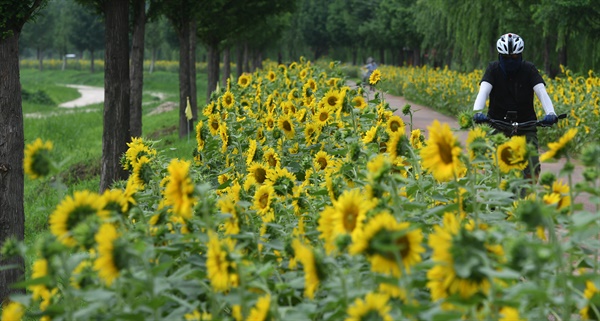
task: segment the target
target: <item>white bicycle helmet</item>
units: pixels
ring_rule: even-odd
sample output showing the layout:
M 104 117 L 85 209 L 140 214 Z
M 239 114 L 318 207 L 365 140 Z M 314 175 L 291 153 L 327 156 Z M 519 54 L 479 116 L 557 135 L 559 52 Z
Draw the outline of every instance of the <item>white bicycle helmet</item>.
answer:
M 524 46 L 524 42 L 522 38 L 518 35 L 513 33 L 508 33 L 503 35 L 498 39 L 497 44 L 497 49 L 500 54 L 518 54 L 523 52 Z

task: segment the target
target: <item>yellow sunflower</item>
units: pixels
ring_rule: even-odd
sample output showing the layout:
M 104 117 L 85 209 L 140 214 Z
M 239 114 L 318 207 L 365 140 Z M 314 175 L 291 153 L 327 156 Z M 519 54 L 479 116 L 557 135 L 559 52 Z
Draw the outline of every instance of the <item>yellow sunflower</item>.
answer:
M 406 156 L 409 152 L 408 147 L 409 149 L 409 142 L 407 137 L 401 132 L 397 132 L 391 135 L 386 145 L 386 152 L 389 153 L 391 159 L 394 160 L 398 157 Z
M 422 261 L 421 254 L 426 251 L 422 246 L 423 235 L 420 229 L 411 229 L 409 222 L 399 223 L 389 212 L 383 212 L 374 216 L 364 225 L 363 229 L 353 234 L 353 242 L 349 249 L 350 254 L 366 253 L 371 265 L 371 271 L 400 277 L 403 270 L 409 273 L 412 266 Z M 399 267 L 399 262 L 403 264 L 403 268 Z
M 388 303 L 389 298 L 386 294 L 382 294 L 370 292 L 366 295 L 364 300 L 359 298 L 355 300 L 354 304 L 348 307 L 347 312 L 348 316 L 344 321 L 350 321 L 372 320 L 394 321 L 389 313 L 392 307 Z
M 594 309 L 590 307 L 590 301 L 596 302 L 596 307 L 598 307 L 597 301 L 598 303 L 600 300 L 600 290 L 595 286 L 594 282 L 588 280 L 586 283 L 586 287 L 584 291 L 584 297 L 588 303 L 580 310 L 580 312 L 584 320 L 600 320 L 600 315 L 596 315 Z
M 326 107 L 322 107 L 324 108 L 319 108 L 315 114 L 314 113 L 313 119 L 320 127 L 324 126 L 332 121 L 333 117 L 333 112 L 330 108 Z
M 271 297 L 269 293 L 264 296 L 260 297 L 257 301 L 256 305 L 251 309 L 247 319 L 245 320 L 252 321 L 262 321 L 269 320 Z
M 277 195 L 284 195 L 293 193 L 293 189 L 296 184 L 296 176 L 283 166 L 283 168 L 278 166 L 279 167 L 271 168 L 267 173 L 267 178 L 272 186 L 273 186 Z
M 366 132 L 362 139 L 363 143 L 366 144 L 367 144 L 374 141 L 376 138 L 377 137 L 378 125 L 374 125 Z
M 276 121 L 274 115 L 273 115 L 269 113 L 265 119 L 264 118 L 264 123 L 266 127 L 266 129 L 270 131 L 274 129 L 275 127 Z
M 272 185 L 268 184 L 264 184 L 257 188 L 256 193 L 255 191 L 254 198 L 253 207 L 259 215 L 263 216 L 267 214 L 271 209 L 271 204 L 275 195 L 275 191 Z
M 322 99 L 324 103 L 325 107 L 326 107 L 332 110 L 336 110 L 341 107 L 341 106 L 343 102 L 342 96 L 340 95 L 339 91 L 335 90 L 330 90 L 324 95 Z
M 230 195 L 228 195 L 221 198 L 217 201 L 217 206 L 221 213 L 228 216 L 222 226 L 224 233 L 230 235 L 234 235 L 239 234 L 240 230 L 239 223 L 239 219 L 237 211 L 235 198 Z
M 526 138 L 523 136 L 513 136 L 506 142 L 498 146 L 497 153 L 497 158 L 499 167 L 502 172 L 507 173 L 514 169 L 518 170 L 522 170 L 526 168 L 528 164 Z
M 465 167 L 463 163 L 460 159 L 461 149 L 457 140 L 453 134 L 448 124 L 441 124 L 435 119 L 431 126 L 428 127 L 429 133 L 429 138 L 425 147 L 421 149 L 420 153 L 422 160 L 423 167 L 431 172 L 436 180 L 441 181 L 447 181 L 457 177 L 462 177 L 465 173 Z
M 246 164 L 249 165 L 253 162 L 256 154 L 257 146 L 257 141 L 253 139 L 249 139 L 249 143 L 246 160 Z
M 199 121 L 196 126 L 196 133 L 197 149 L 198 151 L 202 151 L 204 148 L 205 144 L 205 140 L 206 138 L 203 132 L 203 121 Z
M 315 256 L 312 248 L 308 245 L 303 244 L 299 239 L 294 239 L 292 242 L 292 247 L 294 251 L 294 255 L 297 260 L 302 264 L 304 270 L 305 276 L 305 283 L 304 296 L 312 300 L 317 289 L 320 283 L 322 272 L 319 268 L 317 264 Z
M 236 287 L 238 283 L 238 278 L 236 272 L 236 264 L 230 258 L 229 253 L 234 250 L 235 244 L 233 240 L 226 241 L 228 240 L 221 241 L 216 233 L 210 230 L 208 234 L 209 238 L 206 255 L 207 255 L 206 263 L 207 275 L 213 289 L 218 292 L 223 292 L 228 290 L 232 287 Z
M 369 173 L 369 177 L 373 182 L 379 179 L 386 173 L 391 169 L 392 164 L 392 160 L 388 154 L 378 154 L 367 162 L 367 169 Z
M 403 135 L 405 134 L 405 124 L 401 117 L 397 116 L 398 115 L 394 115 L 390 117 L 389 117 L 387 121 L 386 131 L 391 135 L 393 135 L 397 133 L 399 133 Z
M 32 266 L 32 270 L 31 279 L 33 280 L 41 278 L 48 276 L 48 261 L 43 258 L 39 258 L 34 262 Z M 50 296 L 50 290 L 45 286 L 47 285 L 43 284 L 37 284 L 29 286 L 29 290 L 31 291 L 32 295 L 32 299 L 37 300 L 44 300 Z
M 215 136 L 219 134 L 219 130 L 221 125 L 220 116 L 219 114 L 212 114 L 209 116 L 208 123 L 210 132 L 212 136 Z
M 500 309 L 500 315 L 503 317 L 498 320 L 501 321 L 526 321 L 526 319 L 522 319 L 519 314 L 519 311 L 516 309 L 511 307 L 505 306 Z
M 222 105 L 226 108 L 229 109 L 233 107 L 235 103 L 235 98 L 232 92 L 228 91 L 226 91 L 221 98 Z
M 381 79 L 381 73 L 379 69 L 375 69 L 371 74 L 369 78 L 369 84 L 374 85 L 376 85 Z
M 307 145 L 311 145 L 317 141 L 319 136 L 321 132 L 320 127 L 317 123 L 311 122 L 312 123 L 307 123 L 304 128 L 304 130 L 305 140 Z
M 254 181 L 260 184 L 264 184 L 267 179 L 268 168 L 266 164 L 261 162 L 253 162 L 248 168 L 248 175 L 252 177 Z
M 461 261 L 472 259 L 482 260 L 477 256 L 483 253 L 487 253 L 486 244 L 472 235 L 465 229 L 461 227 L 455 215 L 446 213 L 443 219 L 443 226 L 434 226 L 434 232 L 430 235 L 428 244 L 433 249 L 432 260 L 436 265 L 427 272 L 428 281 L 427 286 L 431 292 L 431 297 L 432 301 L 437 301 L 452 295 L 457 294 L 463 299 L 467 299 L 476 294 L 481 293 L 485 295 L 489 292 L 491 285 L 490 281 L 487 276 L 478 271 L 476 268 L 466 271 L 469 275 L 460 276 L 459 273 L 466 274 L 465 271 L 457 271 L 454 266 L 459 265 L 465 266 L 468 262 L 457 262 L 454 253 L 461 253 L 460 259 Z M 482 266 L 484 262 L 478 262 L 476 267 Z M 475 266 L 471 263 L 471 267 Z
M 318 222 L 318 226 L 317 230 L 321 233 L 320 238 L 324 239 L 326 248 L 329 252 L 334 249 L 336 239 L 340 236 L 350 236 L 357 231 L 361 230 L 368 211 L 375 207 L 375 203 L 366 197 L 365 193 L 358 189 L 344 190 L 337 200 L 332 200 L 333 206 L 327 207 L 322 211 Z
M 119 237 L 119 235 L 114 225 L 106 223 L 101 225 L 95 237 L 96 242 L 98 245 L 98 255 L 94 262 L 94 270 L 98 272 L 100 279 L 104 281 L 106 285 L 110 286 L 119 275 L 122 267 L 117 261 L 116 257 L 123 257 L 124 254 L 120 253 L 115 253 L 116 251 L 115 243 Z
M 551 188 L 550 193 L 544 196 L 544 201 L 549 200 L 546 204 L 556 204 L 557 210 L 561 210 L 571 205 L 571 198 L 569 194 L 570 189 L 569 186 L 561 181 L 554 181 Z
M 333 165 L 333 157 L 330 155 L 325 151 L 319 151 L 314 157 L 313 161 L 314 167 L 318 170 L 324 170 Z
M 277 77 L 275 73 L 276 72 L 270 71 L 269 71 L 267 75 L 267 79 L 271 82 L 274 82 L 275 81 Z
M 26 310 L 24 306 L 20 303 L 12 301 L 5 306 L 4 306 L 2 311 L 1 318 L 2 321 L 18 321 L 22 320 L 25 314 Z
M 238 79 L 238 84 L 241 88 L 245 88 L 249 86 L 252 80 L 252 75 L 248 73 L 243 73 Z
M 173 159 L 170 163 L 167 169 L 169 173 L 169 180 L 165 188 L 165 205 L 172 206 L 172 212 L 176 215 L 185 219 L 190 219 L 192 216 L 192 209 L 196 199 L 193 197 L 194 187 L 193 183 L 189 175 L 190 162 L 177 159 Z
M 419 129 L 415 129 L 411 131 L 410 139 L 410 143 L 413 148 L 419 150 L 417 149 L 421 149 L 423 146 L 423 141 L 424 139 L 421 133 L 421 130 Z
M 470 130 L 466 141 L 467 149 L 469 153 L 470 160 L 472 161 L 478 156 L 485 156 L 489 150 L 486 146 L 486 132 L 480 125 Z
M 360 109 L 360 110 L 364 109 L 367 105 L 367 103 L 364 98 L 365 97 L 359 96 L 357 96 L 352 99 L 352 103 L 354 107 Z
M 102 195 L 105 205 L 105 209 L 110 212 L 115 212 L 121 215 L 126 214 L 129 208 L 129 203 L 123 190 L 117 189 L 106 189 Z
M 190 313 L 185 314 L 184 317 L 186 321 L 208 321 L 213 320 L 212 316 L 210 313 L 204 312 L 200 312 L 197 310 L 195 310 Z
M 285 136 L 289 139 L 293 139 L 295 135 L 295 128 L 293 123 L 289 115 L 281 115 L 278 120 L 278 127 L 283 131 Z
M 144 190 L 147 183 L 149 183 L 152 177 L 151 159 L 144 155 L 139 158 L 133 165 L 132 175 L 131 175 L 134 182 L 139 188 L 140 190 Z
M 98 194 L 85 190 L 83 191 L 75 191 L 72 197 L 68 196 L 59 204 L 49 218 L 50 231 L 63 244 L 71 247 L 77 245 L 77 241 L 72 237 L 72 232 L 79 224 L 84 222 L 89 217 L 95 215 L 101 218 L 107 217 L 109 213 L 105 208 L 105 200 Z
M 49 174 L 52 166 L 52 163 L 49 157 L 49 152 L 53 149 L 53 145 L 51 141 L 44 142 L 38 137 L 34 142 L 26 146 L 24 154 L 24 171 L 31 179 L 35 179 L 43 177 Z
M 569 142 L 574 139 L 578 131 L 578 128 L 571 128 L 560 138 L 558 142 L 554 142 L 548 143 L 549 150 L 540 156 L 540 161 L 543 162 L 553 158 L 557 159 L 562 155 L 566 148 Z
M 263 150 L 263 160 L 271 167 L 277 167 L 280 163 L 280 156 L 276 153 L 274 149 L 270 147 L 265 147 Z

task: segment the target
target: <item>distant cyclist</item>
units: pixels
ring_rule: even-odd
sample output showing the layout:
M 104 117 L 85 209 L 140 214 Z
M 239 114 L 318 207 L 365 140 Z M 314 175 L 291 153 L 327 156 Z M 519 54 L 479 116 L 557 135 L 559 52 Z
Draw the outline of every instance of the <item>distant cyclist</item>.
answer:
M 374 70 L 376 70 L 378 66 L 372 57 L 369 57 L 367 60 L 367 64 L 363 67 L 365 71 L 363 77 L 363 82 L 368 83 L 369 81 L 369 79 Z
M 515 122 L 525 122 L 537 119 L 534 107 L 533 96 L 534 92 L 541 103 L 546 115 L 541 122 L 546 125 L 552 125 L 558 121 L 553 105 L 545 87 L 545 83 L 534 64 L 523 60 L 522 55 L 524 47 L 524 41 L 518 34 L 508 33 L 501 36 L 496 43 L 499 60 L 489 63 L 480 83 L 480 88 L 474 104 L 474 114 L 473 119 L 475 123 L 483 123 L 489 118 Z M 537 127 L 533 126 L 519 131 L 517 135 L 525 136 L 528 144 L 533 144 L 538 151 Z M 536 181 L 540 171 L 539 158 L 537 155 L 530 158 L 530 163 L 535 170 Z M 489 107 L 487 116 L 481 112 L 484 107 L 489 96 Z M 532 178 L 529 165 L 524 171 L 525 178 Z M 503 132 L 507 137 L 509 133 Z M 495 129 L 502 132 L 499 128 Z

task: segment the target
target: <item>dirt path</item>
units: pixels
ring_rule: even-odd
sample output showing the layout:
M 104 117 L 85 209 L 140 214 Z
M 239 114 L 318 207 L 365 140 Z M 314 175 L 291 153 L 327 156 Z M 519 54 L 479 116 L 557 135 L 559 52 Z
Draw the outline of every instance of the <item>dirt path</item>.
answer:
M 66 111 L 56 111 L 48 113 L 29 113 L 24 115 L 25 118 L 41 118 L 57 116 L 74 113 L 75 112 L 97 112 L 98 108 L 82 108 L 90 105 L 102 103 L 104 102 L 104 88 L 91 86 L 67 84 L 66 87 L 74 88 L 78 90 L 80 97 L 76 99 L 60 104 L 59 107 L 67 109 L 71 109 Z M 166 94 L 158 92 L 146 92 L 146 93 L 156 97 L 162 102 L 167 96 Z M 158 112 L 163 112 L 170 109 L 161 108 Z M 144 104 L 153 103 L 151 102 L 146 102 Z
M 104 102 L 104 87 L 98 87 L 79 85 L 64 85 L 67 87 L 74 88 L 78 90 L 81 96 L 77 99 L 60 104 L 59 107 L 70 108 L 82 107 L 85 106 Z
M 428 134 L 427 127 L 436 119 L 441 123 L 447 123 L 453 129 L 456 136 L 460 141 L 462 146 L 466 146 L 466 141 L 468 134 L 468 130 L 461 130 L 459 124 L 455 118 L 442 114 L 428 107 L 417 104 L 407 100 L 403 97 L 399 97 L 384 93 L 384 99 L 391 105 L 389 106 L 398 110 L 394 113 L 399 116 L 408 124 L 411 118 L 402 114 L 402 109 L 406 104 L 410 104 L 413 112 L 412 123 L 414 129 L 419 128 L 426 138 Z M 542 163 L 542 172 L 551 172 L 568 184 L 568 177 L 558 176 L 567 161 L 563 158 L 558 161 L 553 163 Z M 584 209 L 591 212 L 595 212 L 595 205 L 591 203 L 589 194 L 581 194 L 575 198 L 575 203 L 582 203 Z M 579 164 L 575 164 L 575 169 L 572 175 L 572 181 L 574 186 L 577 182 L 583 181 L 583 166 Z M 369 95 L 374 95 L 374 92 L 370 92 Z M 407 131 L 411 130 L 407 126 Z M 350 85 L 353 87 L 356 85 Z

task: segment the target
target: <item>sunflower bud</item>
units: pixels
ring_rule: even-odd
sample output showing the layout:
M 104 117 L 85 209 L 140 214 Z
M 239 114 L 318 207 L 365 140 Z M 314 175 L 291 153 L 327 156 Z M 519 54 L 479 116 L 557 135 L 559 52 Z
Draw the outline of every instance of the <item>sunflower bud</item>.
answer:
M 411 114 L 411 105 L 409 104 L 405 104 L 405 105 L 402 110 L 402 112 L 404 115 L 408 115 Z

